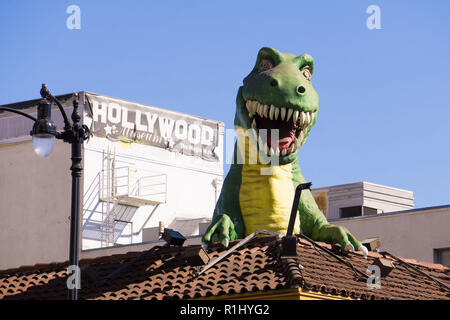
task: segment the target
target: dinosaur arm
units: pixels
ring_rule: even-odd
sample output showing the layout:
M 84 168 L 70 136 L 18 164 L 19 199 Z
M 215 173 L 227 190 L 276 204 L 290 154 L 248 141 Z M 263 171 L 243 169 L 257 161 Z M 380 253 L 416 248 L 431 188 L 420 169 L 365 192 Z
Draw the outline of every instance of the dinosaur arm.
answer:
M 357 249 L 357 250 L 361 248 L 361 243 L 344 227 L 334 225 L 329 223 L 324 215 L 320 210 L 317 205 L 312 194 L 309 190 L 304 190 L 301 196 L 301 200 L 299 206 L 301 228 L 301 232 L 314 240 L 333 244 L 337 243 L 340 244 L 342 249 L 346 248 Z
M 325 242 L 331 244 L 340 244 L 342 249 L 348 248 L 361 249 L 361 243 L 344 227 L 336 226 L 328 222 L 324 214 L 320 210 L 310 190 L 302 190 L 301 197 L 298 208 L 299 212 L 301 233 L 304 234 L 314 240 Z M 301 172 L 300 166 L 294 164 L 292 171 L 292 175 L 295 189 L 299 183 L 300 184 L 306 182 Z

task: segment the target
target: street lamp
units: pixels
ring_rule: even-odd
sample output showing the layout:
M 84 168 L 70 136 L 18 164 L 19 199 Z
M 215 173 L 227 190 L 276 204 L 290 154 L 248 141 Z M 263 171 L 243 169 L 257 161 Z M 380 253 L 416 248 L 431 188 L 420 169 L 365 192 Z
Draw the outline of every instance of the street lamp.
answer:
M 56 136 L 56 127 L 51 120 L 51 105 L 44 100 L 42 100 L 38 107 L 38 118 L 35 122 L 32 131 L 29 133 L 32 135 L 32 139 L 34 150 L 36 154 L 42 157 L 47 157 L 51 152 L 53 148 Z
M 4 107 L 0 107 L 0 111 L 7 111 L 22 115 L 34 121 L 33 127 L 30 133 L 32 137 L 33 145 L 36 154 L 43 157 L 47 157 L 52 151 L 55 139 L 60 139 L 67 143 L 71 144 L 71 156 L 72 164 L 70 168 L 72 177 L 71 210 L 70 230 L 69 263 L 75 270 L 75 274 L 78 278 L 79 262 L 79 228 L 80 206 L 80 179 L 83 168 L 81 163 L 82 159 L 82 143 L 89 138 L 90 131 L 87 126 L 80 123 L 81 117 L 78 111 L 78 96 L 76 95 L 73 101 L 72 123 L 70 123 L 61 103 L 50 93 L 45 84 L 43 84 L 40 92 L 42 99 L 38 105 L 37 114 L 37 119 L 23 112 L 13 109 Z M 64 119 L 64 131 L 57 131 L 56 127 L 51 118 L 51 102 L 57 105 Z M 78 287 L 69 288 L 68 298 L 72 300 L 77 300 L 78 296 Z M 74 282 L 78 283 L 78 279 Z

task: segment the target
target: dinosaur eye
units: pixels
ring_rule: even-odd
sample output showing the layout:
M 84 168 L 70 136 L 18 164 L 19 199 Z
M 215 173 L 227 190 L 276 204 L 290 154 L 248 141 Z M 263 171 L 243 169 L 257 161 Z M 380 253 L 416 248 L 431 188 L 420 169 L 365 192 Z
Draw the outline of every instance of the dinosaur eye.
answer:
M 304 67 L 301 69 L 300 70 L 303 75 L 306 79 L 310 81 L 311 79 L 311 72 L 309 67 L 307 66 L 308 67 Z
M 260 72 L 268 70 L 272 68 L 273 68 L 273 63 L 268 59 L 262 59 L 259 64 L 258 69 Z

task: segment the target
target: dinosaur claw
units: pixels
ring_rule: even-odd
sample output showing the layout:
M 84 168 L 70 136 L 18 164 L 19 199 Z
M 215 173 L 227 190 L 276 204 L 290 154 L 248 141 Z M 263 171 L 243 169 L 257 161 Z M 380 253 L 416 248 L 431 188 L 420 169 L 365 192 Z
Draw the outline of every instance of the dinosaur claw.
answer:
M 203 243 L 202 241 L 201 246 L 204 250 L 207 250 L 208 246 L 208 244 L 204 242 Z
M 355 251 L 354 246 L 352 244 L 348 244 L 345 248 L 345 250 L 350 251 Z
M 223 246 L 227 248 L 229 244 L 229 240 L 225 238 L 221 241 L 221 242 Z
M 367 259 L 368 253 L 368 249 L 363 245 L 362 244 L 359 248 L 360 252 L 361 250 L 363 254 L 365 259 Z

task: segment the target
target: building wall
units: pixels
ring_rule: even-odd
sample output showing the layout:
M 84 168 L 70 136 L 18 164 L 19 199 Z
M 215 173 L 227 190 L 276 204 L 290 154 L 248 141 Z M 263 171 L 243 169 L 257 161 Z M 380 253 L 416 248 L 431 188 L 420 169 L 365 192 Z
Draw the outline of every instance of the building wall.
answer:
M 93 137 L 85 147 L 85 175 L 84 216 L 83 225 L 87 226 L 86 222 L 99 223 L 106 214 L 106 204 L 98 199 L 99 179 L 99 172 L 106 167 L 104 157 L 108 148 L 115 154 L 116 167 L 129 166 L 135 168 L 139 171 L 145 171 L 157 174 L 165 174 L 167 178 L 167 186 L 166 202 L 161 204 L 153 212 L 154 206 L 148 205 L 137 208 L 129 207 L 135 211 L 131 220 L 133 235 L 130 239 L 131 227 L 126 228 L 116 243 L 123 244 L 138 243 L 142 241 L 142 232 L 136 233 L 144 228 L 158 227 L 160 220 L 167 226 L 177 217 L 182 217 L 186 219 L 211 218 L 216 201 L 216 188 L 214 182 L 215 178 L 221 180 L 223 176 L 223 161 L 212 162 L 158 148 L 135 143 L 114 142 L 102 137 Z M 101 247 L 101 241 L 85 238 L 83 240 L 83 250 Z M 145 239 L 145 241 L 156 239 Z
M 412 209 L 414 206 L 414 201 L 413 192 L 367 182 L 358 182 L 356 183 L 346 184 L 313 189 L 311 190 L 319 207 L 329 219 L 333 219 L 340 218 L 340 209 L 348 207 L 361 206 L 377 209 L 377 213 L 381 213 Z
M 85 107 L 84 122 L 95 135 L 85 144 L 84 154 L 85 166 L 85 193 L 83 197 L 83 250 L 112 246 L 116 244 L 126 245 L 158 239 L 143 239 L 143 229 L 157 227 L 161 221 L 166 228 L 176 218 L 190 219 L 211 218 L 219 194 L 223 177 L 223 142 L 224 126 L 222 122 L 207 119 L 109 97 L 89 93 L 85 93 L 86 103 L 92 104 L 92 113 Z M 125 204 L 123 193 L 127 194 L 138 185 L 133 177 L 156 177 L 154 181 L 147 181 L 142 184 L 156 184 L 166 182 L 151 190 L 164 193 L 144 196 L 131 195 Z M 103 172 L 114 172 L 115 178 L 101 180 L 117 186 L 105 188 L 99 183 Z M 113 235 L 105 222 L 108 216 L 116 221 Z M 108 199 L 98 196 L 108 189 L 116 194 Z M 150 204 L 140 202 L 144 199 L 155 202 Z M 113 166 L 121 170 L 107 170 Z M 129 176 L 128 182 L 122 177 Z M 193 234 L 183 234 L 188 237 Z M 131 188 L 124 187 L 124 183 Z
M 69 224 L 71 191 L 70 158 L 70 145 L 56 140 L 53 152 L 46 158 L 38 157 L 34 152 L 30 138 L 26 138 L 23 142 L 0 145 L 0 215 L 1 221 L 0 244 L 0 270 L 25 265 L 33 265 L 39 262 L 47 262 L 68 260 L 69 246 Z
M 412 210 L 401 212 L 362 217 L 355 217 L 343 219 L 329 219 L 330 223 L 341 226 L 347 227 L 354 236 L 360 240 L 377 237 L 381 239 L 381 251 L 387 251 L 397 256 L 433 263 L 433 249 L 450 248 L 450 206 L 444 206 L 440 207 L 436 207 Z

